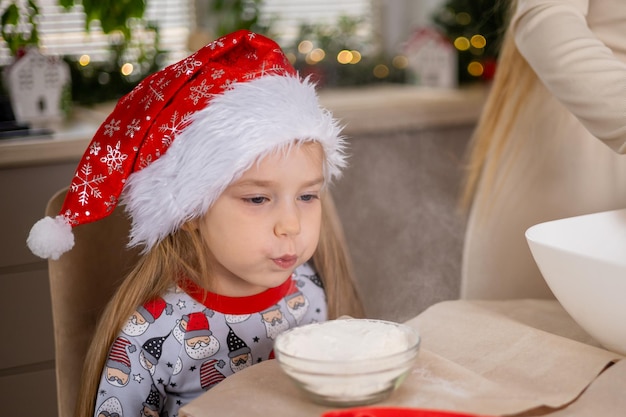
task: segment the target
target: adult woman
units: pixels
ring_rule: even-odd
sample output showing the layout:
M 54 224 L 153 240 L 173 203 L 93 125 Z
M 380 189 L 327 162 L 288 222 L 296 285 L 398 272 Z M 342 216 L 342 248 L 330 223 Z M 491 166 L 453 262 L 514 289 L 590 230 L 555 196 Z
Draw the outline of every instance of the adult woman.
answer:
M 463 258 L 461 297 L 466 298 L 543 298 L 552 296 L 533 260 L 523 233 L 530 226 L 547 220 L 612 209 L 626 207 L 626 157 L 619 154 L 626 153 L 626 6 L 621 0 L 520 0 L 512 9 L 514 13 L 502 48 L 499 65 L 492 91 L 476 130 L 470 154 L 464 203 L 471 206 Z

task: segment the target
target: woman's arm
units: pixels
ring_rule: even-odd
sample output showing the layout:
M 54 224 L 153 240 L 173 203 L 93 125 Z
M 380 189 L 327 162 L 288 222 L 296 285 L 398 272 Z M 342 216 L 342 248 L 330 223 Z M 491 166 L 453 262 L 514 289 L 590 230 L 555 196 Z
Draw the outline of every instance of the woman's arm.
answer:
M 515 40 L 519 50 L 551 93 L 571 111 L 593 135 L 602 140 L 616 152 L 626 153 L 626 63 L 617 58 L 610 48 L 597 38 L 588 26 L 586 19 L 588 0 L 520 0 L 517 12 L 511 24 L 515 34 Z M 624 24 L 623 41 L 626 45 L 626 20 Z

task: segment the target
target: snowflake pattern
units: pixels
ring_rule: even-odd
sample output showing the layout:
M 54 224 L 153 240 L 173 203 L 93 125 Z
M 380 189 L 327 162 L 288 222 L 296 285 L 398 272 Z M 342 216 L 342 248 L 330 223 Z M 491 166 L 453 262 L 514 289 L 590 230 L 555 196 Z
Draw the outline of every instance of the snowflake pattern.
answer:
M 150 165 L 153 161 L 152 155 L 150 154 L 149 154 L 145 157 L 140 157 L 139 164 L 139 169 L 142 169 Z
M 100 161 L 106 164 L 109 174 L 110 174 L 114 171 L 122 172 L 123 162 L 128 158 L 128 154 L 123 154 L 120 150 L 120 141 L 118 141 L 114 149 L 111 145 L 107 145 L 107 155 L 102 157 Z
M 104 128 L 104 134 L 112 138 L 115 133 L 116 132 L 120 130 L 120 124 L 121 120 L 117 120 L 113 118 L 108 122 L 108 123 L 103 126 Z
M 193 113 L 189 112 L 185 113 L 182 117 L 178 118 L 178 112 L 175 111 L 172 115 L 168 124 L 164 124 L 159 127 L 159 131 L 163 133 L 162 143 L 164 147 L 169 147 L 178 134 L 190 123 L 191 117 Z
M 106 176 L 101 174 L 93 175 L 93 170 L 91 164 L 87 163 L 81 167 L 80 171 L 76 173 L 74 180 L 70 188 L 72 192 L 78 193 L 78 202 L 83 206 L 89 203 L 89 197 L 100 198 L 103 196 L 102 195 L 97 185 L 104 183 Z
M 132 139 L 137 131 L 138 133 L 141 128 L 140 120 L 135 118 L 127 126 L 126 136 L 128 136 Z
M 74 212 L 73 212 L 69 209 L 67 209 L 63 214 L 63 216 L 69 224 L 76 225 L 78 224 L 78 219 L 77 221 L 78 215 L 78 213 Z
M 196 106 L 201 98 L 206 98 L 208 102 L 208 100 L 214 95 L 208 92 L 215 86 L 213 84 L 207 85 L 206 80 L 204 78 L 199 86 L 194 86 L 190 88 L 191 94 L 190 92 L 189 98 Z
M 234 78 L 233 80 L 227 79 L 221 87 L 224 91 L 232 90 L 237 82 L 236 78 L 235 80 Z
M 98 142 L 94 142 L 90 144 L 89 149 L 89 154 L 97 156 L 99 153 L 101 149 L 100 143 Z
M 224 45 L 224 43 L 220 40 L 216 40 L 209 44 L 209 48 L 212 50 L 214 50 L 218 47 L 222 48 Z
M 246 55 L 246 59 L 251 60 L 258 60 L 258 54 L 257 56 L 256 52 L 250 52 Z
M 218 79 L 224 76 L 225 72 L 223 69 L 213 69 L 213 71 L 211 72 L 211 76 L 213 80 Z
M 148 84 L 148 90 L 144 97 L 139 102 L 144 105 L 144 110 L 149 110 L 152 105 L 155 101 L 165 101 L 165 97 L 164 89 L 170 84 L 170 80 L 164 77 L 160 77 L 156 82 Z
M 184 74 L 188 76 L 194 73 L 196 68 L 202 66 L 202 61 L 198 60 L 193 56 L 191 56 L 174 65 L 174 69 L 176 72 L 176 77 L 179 77 Z
M 106 209 L 107 212 L 109 212 L 113 210 L 117 205 L 118 201 L 116 197 L 112 195 L 110 195 L 108 201 L 107 201 L 104 202 Z
M 268 67 L 266 61 L 263 61 L 260 68 L 256 71 L 249 72 L 244 75 L 244 79 L 248 79 L 247 80 L 272 74 L 280 75 L 285 74 L 284 68 L 277 64 L 272 65 Z

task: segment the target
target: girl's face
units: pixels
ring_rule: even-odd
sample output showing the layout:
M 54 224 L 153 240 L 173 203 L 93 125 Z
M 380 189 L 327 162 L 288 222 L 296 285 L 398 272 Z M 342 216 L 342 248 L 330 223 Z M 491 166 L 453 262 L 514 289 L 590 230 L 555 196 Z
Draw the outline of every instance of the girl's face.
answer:
M 323 183 L 323 149 L 317 142 L 307 142 L 292 148 L 286 153 L 278 152 L 270 154 L 245 172 L 242 177 L 229 186 L 200 220 L 203 237 L 213 258 L 211 264 L 212 277 L 210 290 L 219 294 L 238 297 L 256 294 L 281 284 L 291 275 L 295 268 L 311 258 L 318 244 L 321 222 L 321 207 L 320 196 Z

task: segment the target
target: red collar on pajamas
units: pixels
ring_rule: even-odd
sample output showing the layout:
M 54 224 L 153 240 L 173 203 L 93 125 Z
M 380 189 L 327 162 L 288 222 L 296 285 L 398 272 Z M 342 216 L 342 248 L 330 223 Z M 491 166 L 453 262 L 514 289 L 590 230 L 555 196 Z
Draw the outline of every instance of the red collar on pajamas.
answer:
M 227 314 L 250 314 L 262 311 L 276 304 L 289 293 L 293 291 L 296 285 L 295 281 L 291 277 L 282 284 L 276 287 L 268 289 L 256 295 L 241 297 L 232 297 L 216 294 L 205 290 L 189 279 L 183 279 L 180 284 L 181 288 L 194 299 L 212 310 Z

